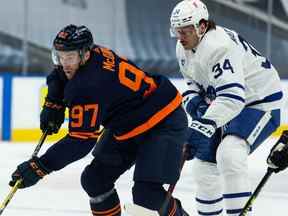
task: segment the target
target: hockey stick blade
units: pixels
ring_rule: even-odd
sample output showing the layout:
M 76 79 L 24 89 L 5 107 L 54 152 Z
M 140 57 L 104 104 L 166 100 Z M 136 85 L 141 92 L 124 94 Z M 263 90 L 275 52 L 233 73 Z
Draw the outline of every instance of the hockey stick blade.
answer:
M 158 212 L 156 211 L 151 210 L 143 207 L 136 204 L 132 204 L 128 203 L 129 204 L 124 204 L 124 209 L 127 214 L 131 216 L 159 216 Z

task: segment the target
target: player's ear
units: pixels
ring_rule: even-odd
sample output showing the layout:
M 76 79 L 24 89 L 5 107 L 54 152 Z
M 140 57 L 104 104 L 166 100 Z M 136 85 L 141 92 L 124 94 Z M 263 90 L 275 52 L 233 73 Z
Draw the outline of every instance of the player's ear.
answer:
M 200 35 L 204 34 L 206 32 L 207 26 L 207 22 L 205 20 L 201 20 L 199 23 L 199 31 Z
M 84 61 L 86 62 L 90 57 L 90 50 L 89 50 L 85 52 L 84 55 Z
M 201 35 L 205 33 L 207 28 L 207 24 L 204 22 L 200 22 L 199 27 L 199 32 Z

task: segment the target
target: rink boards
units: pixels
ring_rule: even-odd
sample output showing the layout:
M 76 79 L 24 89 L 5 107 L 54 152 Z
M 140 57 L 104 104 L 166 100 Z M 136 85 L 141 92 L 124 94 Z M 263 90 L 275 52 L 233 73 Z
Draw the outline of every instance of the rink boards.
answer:
M 0 109 L 1 113 L 0 117 L 1 127 L 1 139 L 7 141 L 36 141 L 39 139 L 41 131 L 39 129 L 39 117 L 41 109 L 47 90 L 46 81 L 45 77 L 28 77 L 12 76 L 9 74 L 3 74 L 0 78 L 0 93 L 2 100 L 0 104 Z M 285 109 L 282 114 L 282 125 L 279 131 L 273 135 L 279 135 L 280 131 L 288 127 L 288 105 L 287 94 L 288 80 L 283 80 L 282 82 L 285 100 Z M 54 141 L 65 135 L 67 131 L 68 113 L 66 112 L 65 122 L 59 134 L 51 136 L 49 136 L 50 141 Z M 182 79 L 170 79 L 181 92 L 185 91 L 186 85 Z

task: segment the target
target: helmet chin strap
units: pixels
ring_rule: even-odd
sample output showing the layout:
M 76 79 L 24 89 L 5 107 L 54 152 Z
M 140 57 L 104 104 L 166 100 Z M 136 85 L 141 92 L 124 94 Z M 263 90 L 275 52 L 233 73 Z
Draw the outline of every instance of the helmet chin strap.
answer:
M 84 65 L 86 63 L 85 56 L 85 52 L 82 48 L 81 50 L 79 50 L 80 61 L 81 59 L 80 64 L 80 65 Z

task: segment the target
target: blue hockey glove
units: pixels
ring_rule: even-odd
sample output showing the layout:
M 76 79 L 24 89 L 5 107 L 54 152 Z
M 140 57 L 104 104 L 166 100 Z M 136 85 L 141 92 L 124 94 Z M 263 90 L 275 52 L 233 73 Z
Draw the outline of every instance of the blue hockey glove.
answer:
M 12 188 L 14 186 L 17 180 L 21 179 L 22 181 L 19 187 L 20 188 L 24 188 L 29 187 L 35 184 L 46 175 L 50 173 L 52 171 L 50 170 L 44 166 L 38 157 L 33 157 L 33 158 L 18 165 L 16 170 L 13 173 L 11 177 L 12 178 L 9 184 Z
M 204 97 L 197 95 L 195 97 L 195 92 L 189 90 L 187 91 L 186 91 L 182 94 L 183 98 L 183 104 L 184 108 L 188 114 L 193 118 L 191 119 L 201 118 L 205 113 L 209 106 L 206 102 L 205 103 Z
M 188 147 L 190 150 L 190 154 L 188 158 L 189 159 L 193 159 L 194 156 L 199 159 L 201 160 L 215 163 L 216 161 L 216 150 L 218 146 L 217 143 L 219 144 L 219 133 L 216 133 L 216 124 L 214 121 L 206 119 L 198 118 L 200 119 L 193 120 L 189 128 L 189 130 Z

